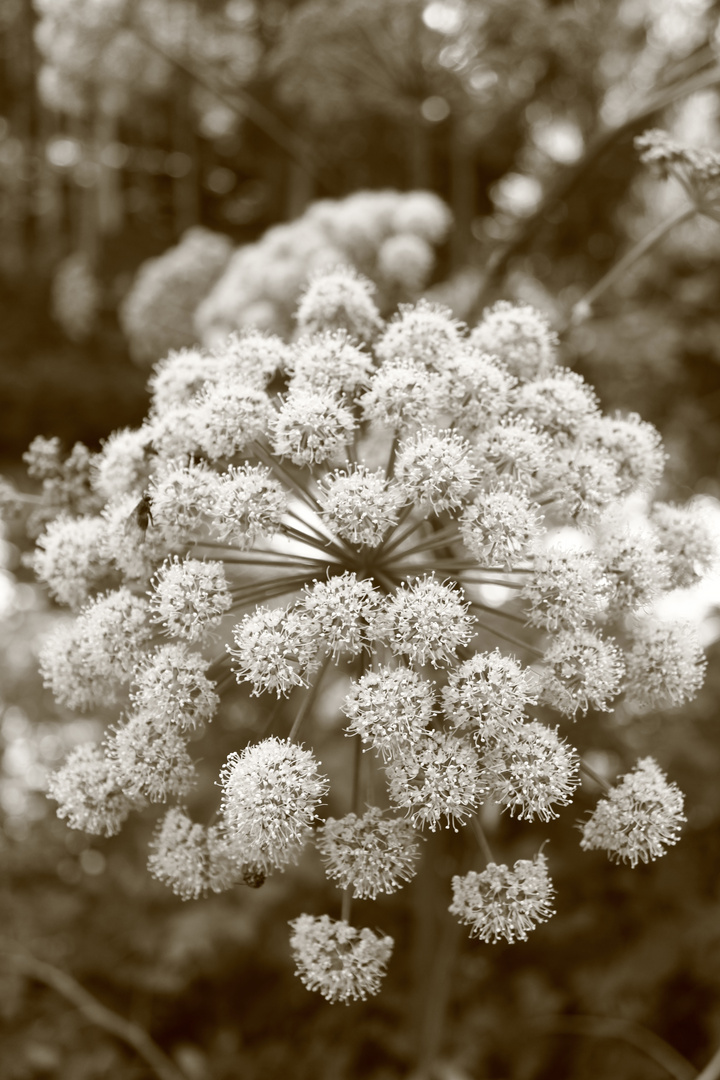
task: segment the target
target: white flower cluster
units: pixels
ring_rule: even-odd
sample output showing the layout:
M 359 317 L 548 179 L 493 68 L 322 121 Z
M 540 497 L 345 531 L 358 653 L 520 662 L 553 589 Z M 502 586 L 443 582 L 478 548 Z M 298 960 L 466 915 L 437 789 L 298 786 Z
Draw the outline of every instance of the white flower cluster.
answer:
M 151 379 L 152 407 L 143 428 L 110 437 L 89 470 L 103 513 L 57 516 L 40 539 L 33 565 L 58 599 L 80 611 L 45 644 L 40 663 L 60 702 L 76 709 L 124 702 L 128 715 L 109 733 L 104 749 L 79 748 L 52 781 L 50 791 L 71 826 L 110 833 L 145 801 L 172 803 L 153 841 L 150 871 L 186 898 L 262 879 L 293 864 L 313 838 L 330 879 L 345 892 L 341 920 L 302 915 L 293 922 L 292 944 L 303 983 L 335 1002 L 376 993 L 393 942 L 349 922 L 350 900 L 394 892 L 414 876 L 421 831 L 475 827 L 488 866 L 454 879 L 451 911 L 482 941 L 520 940 L 552 914 L 553 891 L 544 855 L 505 865 L 492 860 L 476 814 L 487 801 L 521 821 L 550 823 L 575 797 L 584 763 L 552 717 L 565 724 L 622 702 L 626 713 L 687 702 L 701 686 L 705 658 L 691 629 L 659 621 L 652 605 L 666 590 L 694 583 L 716 565 L 718 545 L 709 520 L 697 509 L 650 501 L 665 458 L 656 431 L 636 417 L 603 416 L 591 388 L 557 362 L 554 337 L 541 315 L 524 305 L 497 304 L 471 333 L 440 306 L 421 300 L 383 324 L 369 285 L 353 272 L 315 279 L 300 302 L 301 334 L 293 345 L 254 330 L 222 345 L 175 352 L 158 364 Z M 582 845 L 631 862 L 657 857 L 678 838 L 682 796 L 647 757 L 604 798 L 583 829 Z M 290 698 L 293 725 L 242 747 L 218 765 L 222 795 L 217 826 L 200 826 L 182 806 L 199 778 L 192 758 L 199 740 L 204 761 L 212 760 L 211 720 L 232 677 L 258 697 Z M 349 682 L 339 709 L 356 752 L 352 783 L 326 772 L 298 731 L 311 732 L 317 690 L 331 665 Z M 349 790 L 345 817 L 320 819 L 330 786 L 337 799 Z
M 74 252 L 64 258 L 55 270 L 51 288 L 51 310 L 53 317 L 70 340 L 77 342 L 85 341 L 92 333 L 100 308 L 102 297 L 101 288 L 88 257 L 81 252 Z
M 635 139 L 635 146 L 640 152 L 640 160 L 662 179 L 672 176 L 678 180 L 700 212 L 715 217 L 720 195 L 720 155 L 717 151 L 704 147 L 700 148 L 679 143 L 666 132 L 660 129 L 650 129 Z
M 290 334 L 301 291 L 310 278 L 310 289 L 297 310 L 300 330 L 350 328 L 347 319 L 355 320 L 353 329 L 362 340 L 373 336 L 380 324 L 372 296 L 376 285 L 380 309 L 388 310 L 400 301 L 415 298 L 428 283 L 436 260 L 435 247 L 446 239 L 451 223 L 450 211 L 432 192 L 418 191 L 407 193 L 385 190 L 357 192 L 341 200 L 325 199 L 311 204 L 302 216 L 289 223 L 273 226 L 257 241 L 237 249 L 223 274 L 196 309 L 196 330 L 205 344 L 217 344 L 232 332 L 251 326 L 283 334 Z M 333 280 L 332 268 L 346 268 Z M 366 279 L 359 282 L 357 271 Z M 328 270 L 331 276 L 322 284 Z
M 148 260 L 141 265 L 119 309 L 119 318 L 134 360 L 139 363 L 152 363 L 167 355 L 169 350 L 192 346 L 197 340 L 193 319 L 195 310 L 226 268 L 232 253 L 232 242 L 226 237 L 201 227 L 193 227 L 185 232 L 179 243 L 159 256 Z

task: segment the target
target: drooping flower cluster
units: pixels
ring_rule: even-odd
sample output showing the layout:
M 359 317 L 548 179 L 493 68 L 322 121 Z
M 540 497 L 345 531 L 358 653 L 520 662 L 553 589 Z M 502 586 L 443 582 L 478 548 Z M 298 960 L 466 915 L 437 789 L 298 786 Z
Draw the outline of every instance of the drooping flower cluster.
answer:
M 635 416 L 603 416 L 591 388 L 557 362 L 554 337 L 542 315 L 523 305 L 497 304 L 472 333 L 427 300 L 403 307 L 387 325 L 374 306 L 371 287 L 353 272 L 314 277 L 300 303 L 300 333 L 293 345 L 254 330 L 209 348 L 174 351 L 153 371 L 151 412 L 140 431 L 116 433 L 85 470 L 93 502 L 62 497 L 77 481 L 56 467 L 56 448 L 40 442 L 31 457 L 38 476 L 57 476 L 47 500 L 56 512 L 38 543 L 33 565 L 56 597 L 80 612 L 44 645 L 40 664 L 60 702 L 81 710 L 118 702 L 127 712 L 101 748 L 80 748 L 51 782 L 51 793 L 71 826 L 111 833 L 145 801 L 171 803 L 153 841 L 150 871 L 188 899 L 285 870 L 313 839 L 330 880 L 345 893 L 341 920 L 303 915 L 293 921 L 292 945 L 302 982 L 335 1001 L 377 992 L 392 940 L 349 924 L 350 900 L 394 892 L 414 877 L 421 833 L 473 824 L 488 866 L 454 878 L 451 910 L 481 941 L 520 940 L 552 914 L 553 891 L 545 855 L 505 865 L 491 858 L 477 815 L 487 801 L 518 821 L 549 823 L 575 798 L 583 762 L 567 737 L 569 723 L 622 702 L 626 719 L 644 708 L 672 707 L 692 698 L 703 681 L 704 659 L 696 636 L 654 614 L 653 605 L 668 589 L 690 585 L 716 566 L 718 545 L 709 519 L 698 509 L 651 502 L 665 457 L 656 431 Z M 676 840 L 683 812 L 680 794 L 648 757 L 614 787 L 584 826 L 582 845 L 632 862 L 655 857 Z M 222 793 L 217 826 L 200 826 L 185 809 L 199 776 L 192 758 L 212 759 L 212 720 L 232 677 L 254 696 L 281 706 L 270 714 L 272 729 L 217 763 Z M 355 752 L 352 782 L 334 776 L 343 752 L 321 763 L 311 748 L 316 696 L 334 671 L 342 696 L 338 714 Z M 326 796 L 343 816 L 321 817 Z M 294 719 L 283 727 L 284 698 Z
M 682 823 L 686 820 L 683 813 L 684 797 L 675 783 L 668 782 L 654 759 L 648 756 L 638 761 L 632 772 L 625 775 L 617 786 L 611 788 L 607 796 L 601 799 L 592 815 L 583 825 L 581 845 L 585 850 L 598 849 L 604 850 L 617 862 L 628 862 L 634 867 L 640 861 L 646 863 L 664 854 L 666 848 L 678 842 Z
M 483 872 L 472 871 L 464 876 L 455 876 L 452 881 L 453 901 L 449 909 L 463 923 L 470 926 L 470 935 L 486 942 L 495 943 L 503 939 L 510 943 L 527 940 L 528 933 L 539 923 L 546 921 L 555 913 L 552 907 L 554 890 L 548 874 L 546 857 L 540 852 L 533 860 L 522 859 L 517 861 L 511 869 L 505 864 L 489 863 Z
M 720 153 L 711 149 L 688 146 L 678 142 L 663 129 L 651 129 L 636 138 L 635 147 L 641 151 L 640 160 L 662 179 L 672 176 L 681 184 L 700 213 L 707 214 L 716 219 L 720 206 Z
M 290 942 L 297 967 L 297 973 L 306 987 L 311 990 L 317 990 L 331 1003 L 341 1001 L 349 1004 L 351 1000 L 365 1000 L 368 994 L 377 994 L 394 942 L 390 936 L 377 936 L 370 928 L 356 929 L 344 921 L 335 921 L 326 915 L 315 917 L 303 914 L 290 923 L 293 931 Z

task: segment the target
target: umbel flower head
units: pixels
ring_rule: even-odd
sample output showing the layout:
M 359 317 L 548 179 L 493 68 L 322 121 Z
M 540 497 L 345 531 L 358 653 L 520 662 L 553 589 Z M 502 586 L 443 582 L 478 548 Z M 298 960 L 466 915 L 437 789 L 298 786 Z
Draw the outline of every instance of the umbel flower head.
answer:
M 650 129 L 635 139 L 635 146 L 640 152 L 640 160 L 662 179 L 672 176 L 681 184 L 700 211 L 716 218 L 720 193 L 720 154 L 714 150 L 683 145 L 675 140 L 665 131 L 658 129 Z
M 342 920 L 304 915 L 293 923 L 293 949 L 305 984 L 343 1002 L 378 991 L 391 940 L 349 924 L 348 902 L 394 892 L 415 875 L 420 833 L 465 828 L 488 802 L 521 821 L 553 822 L 578 789 L 579 754 L 551 722 L 572 717 L 592 744 L 594 712 L 679 705 L 698 692 L 705 667 L 698 644 L 684 629 L 659 622 L 652 607 L 671 588 L 691 584 L 715 565 L 714 536 L 693 510 L 651 502 L 664 459 L 658 434 L 636 417 L 603 417 L 597 398 L 580 376 L 561 367 L 548 321 L 525 305 L 497 304 L 471 332 L 438 303 L 407 304 L 385 325 L 361 276 L 336 267 L 312 280 L 299 304 L 300 332 L 290 344 L 256 331 L 167 356 L 151 375 L 152 411 L 139 431 L 110 438 L 96 457 L 77 453 L 78 467 L 61 467 L 55 444 L 36 442 L 29 462 L 46 486 L 35 567 L 56 598 L 80 611 L 51 637 L 40 655 L 45 678 L 64 707 L 124 709 L 101 750 L 79 749 L 50 783 L 61 813 L 73 826 L 114 833 L 131 807 L 166 801 L 168 812 L 152 843 L 151 872 L 186 899 L 285 869 L 297 862 L 313 837 L 329 878 L 345 891 Z M 452 912 L 481 940 L 522 940 L 553 911 L 546 858 L 497 862 L 455 880 Z M 679 795 L 645 765 L 601 804 L 584 829 L 583 846 L 603 846 L 633 861 L 661 854 L 677 834 Z M 233 680 L 267 710 L 266 723 L 243 727 L 235 751 L 217 750 L 226 693 Z M 208 826 L 194 820 L 194 790 L 210 769 L 220 778 L 219 822 Z M 326 796 L 334 816 L 321 821 Z

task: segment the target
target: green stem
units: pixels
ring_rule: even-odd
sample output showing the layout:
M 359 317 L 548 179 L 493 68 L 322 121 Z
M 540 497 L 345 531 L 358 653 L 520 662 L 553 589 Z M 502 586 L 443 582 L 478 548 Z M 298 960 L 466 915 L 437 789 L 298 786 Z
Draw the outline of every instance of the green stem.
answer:
M 303 527 L 311 532 L 322 544 L 322 549 L 319 544 L 311 545 L 324 550 L 332 550 L 336 552 L 339 559 L 346 559 L 355 555 L 354 550 L 343 540 L 334 536 L 330 531 L 324 531 L 296 513 L 289 509 L 286 513 L 300 523 Z M 304 541 L 310 544 L 311 541 Z
M 269 561 L 259 557 L 244 559 L 239 557 L 223 558 L 222 562 L 229 565 L 240 566 L 262 566 L 268 568 L 281 568 L 287 566 L 303 566 L 310 570 L 320 570 L 326 567 L 328 561 L 314 558 L 293 555 L 287 555 Z
M 592 166 L 618 141 L 628 132 L 637 128 L 674 101 L 698 91 L 720 83 L 720 68 L 715 64 L 707 70 L 661 87 L 618 125 L 600 131 L 590 142 L 582 159 L 562 172 L 552 185 L 534 212 L 522 221 L 509 241 L 493 252 L 488 262 L 483 280 L 479 288 L 468 320 L 471 325 L 481 312 L 487 300 L 492 294 L 498 281 L 504 274 L 511 260 L 528 247 L 538 230 L 547 222 L 549 210 L 567 199 L 572 190 L 582 182 Z
M 431 969 L 427 982 L 422 1020 L 419 1035 L 419 1048 L 417 1068 L 413 1075 L 416 1080 L 434 1080 L 440 1075 L 436 1068 L 442 1045 L 443 1031 L 452 989 L 452 971 L 459 951 L 462 929 L 459 923 L 445 914 L 440 932 L 436 937 Z
M 697 210 L 694 204 L 682 208 L 661 222 L 632 248 L 574 305 L 571 321 L 580 322 L 589 316 L 593 305 L 598 298 L 618 281 L 628 270 L 635 263 L 676 226 L 694 216 Z
M 231 555 L 222 556 L 222 561 L 228 563 L 272 566 L 277 564 L 284 565 L 290 562 L 295 563 L 317 563 L 319 560 L 310 557 L 292 553 L 285 553 L 254 548 L 249 550 L 203 540 L 197 543 L 195 547 L 209 547 L 231 551 Z
M 321 528 L 304 518 L 295 511 L 288 509 L 285 513 L 291 517 L 311 533 L 324 544 L 333 541 L 332 535 L 327 531 L 323 531 Z
M 373 573 L 373 577 L 376 578 L 388 596 L 395 593 L 397 586 L 400 582 L 394 581 L 392 576 L 386 574 L 381 571 L 376 569 Z
M 404 530 L 399 529 L 403 523 L 412 512 L 415 505 L 411 502 L 405 505 L 402 510 L 394 527 L 393 533 L 377 549 L 376 555 L 379 559 L 380 554 L 385 555 L 390 551 L 395 549 L 408 536 L 425 522 L 427 518 L 422 518 L 412 524 Z
M 347 557 L 334 544 L 331 540 L 324 541 L 322 545 L 315 539 L 311 536 L 298 530 L 293 526 L 283 522 L 282 528 L 284 533 L 293 539 L 317 550 L 323 554 L 333 558 L 337 562 Z
M 230 658 L 228 653 L 224 652 L 213 659 L 209 664 L 207 670 L 207 677 L 211 679 L 213 678 L 212 672 L 219 669 L 229 662 Z
M 489 585 L 509 588 L 510 589 L 522 590 L 526 587 L 526 583 L 522 581 L 509 581 L 481 576 L 468 582 L 468 584 L 475 585 Z M 464 576 L 473 571 L 461 571 L 458 572 L 459 576 Z M 482 571 L 478 571 L 478 574 L 482 575 Z M 440 569 L 444 569 L 441 565 Z
M 475 584 L 483 584 L 496 585 L 510 588 L 521 589 L 525 588 L 526 583 L 522 581 L 505 580 L 485 576 L 489 573 L 529 573 L 525 570 L 500 570 L 496 568 L 485 569 L 474 563 L 466 563 L 443 560 L 434 562 L 420 568 L 428 571 L 435 570 L 440 570 L 461 575 L 481 575 L 481 579 Z
M 394 432 L 385 472 L 386 480 L 390 480 L 393 475 L 396 456 L 399 439 L 397 431 Z
M 401 527 L 416 507 L 412 501 L 407 503 L 402 507 L 393 531 L 390 535 L 378 548 L 377 554 L 385 554 L 399 545 L 410 534 L 426 522 L 427 517 L 421 517 L 402 530 Z
M 364 756 L 363 752 L 362 743 L 359 737 L 355 736 L 353 768 L 351 795 L 351 812 L 359 815 L 359 808 L 362 764 Z

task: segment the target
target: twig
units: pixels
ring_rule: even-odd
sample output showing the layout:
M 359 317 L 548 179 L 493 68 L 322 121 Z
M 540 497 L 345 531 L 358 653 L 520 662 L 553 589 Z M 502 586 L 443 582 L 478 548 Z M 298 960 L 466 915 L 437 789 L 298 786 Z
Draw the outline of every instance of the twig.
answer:
M 646 253 L 677 225 L 689 220 L 698 212 L 695 204 L 683 207 L 662 221 L 635 245 L 574 305 L 570 322 L 579 321 L 589 316 L 596 299 L 611 287 Z
M 586 762 L 582 757 L 579 762 L 579 769 L 591 779 L 607 794 L 611 789 L 611 785 Z
M 331 194 L 328 184 L 315 167 L 312 158 L 314 151 L 272 112 L 240 85 L 233 86 L 232 94 L 239 98 L 240 104 L 224 89 L 159 44 L 140 27 L 132 16 L 122 24 L 133 33 L 144 45 L 209 92 L 237 115 L 250 121 L 282 149 L 313 180 Z
M 50 987 L 71 1003 L 91 1022 L 132 1047 L 136 1052 L 152 1069 L 161 1080 L 188 1080 L 187 1076 L 160 1048 L 140 1025 L 121 1016 L 101 1003 L 68 973 L 27 953 L 14 943 L 2 940 L 0 950 L 8 954 L 12 962 L 22 973 Z
M 484 830 L 477 816 L 473 816 L 470 820 L 470 823 L 486 863 L 487 864 L 494 863 L 494 857 Z
M 719 1080 L 720 1076 L 720 1047 L 701 1072 L 695 1078 L 695 1080 Z
M 651 1059 L 675 1080 L 717 1080 L 718 1072 L 697 1075 L 693 1065 L 669 1044 L 653 1032 L 642 1026 L 622 1019 L 588 1016 L 540 1018 L 533 1022 L 533 1026 L 544 1028 L 548 1033 L 575 1034 L 601 1038 L 614 1038 L 628 1043 Z M 720 1067 L 720 1054 L 716 1056 Z
M 565 170 L 550 188 L 534 212 L 525 219 L 508 242 L 491 255 L 486 271 L 473 305 L 473 315 L 479 313 L 491 288 L 503 275 L 510 260 L 527 246 L 545 222 L 548 211 L 568 196 L 600 157 L 627 133 L 679 98 L 720 83 L 720 68 L 715 66 L 681 82 L 663 87 L 622 122 L 614 127 L 600 131 L 590 143 L 582 159 Z

